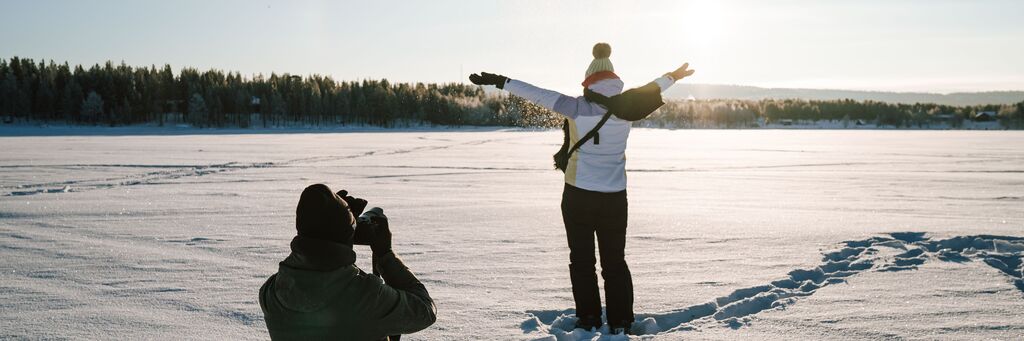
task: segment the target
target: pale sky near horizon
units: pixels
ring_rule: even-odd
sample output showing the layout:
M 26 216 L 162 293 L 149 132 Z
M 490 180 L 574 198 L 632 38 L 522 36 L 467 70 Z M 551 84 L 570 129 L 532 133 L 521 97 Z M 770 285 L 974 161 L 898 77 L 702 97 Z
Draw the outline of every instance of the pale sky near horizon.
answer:
M 0 58 L 21 57 L 89 65 L 111 60 L 137 66 L 171 64 L 176 72 L 184 66 L 239 71 L 246 75 L 261 73 L 323 74 L 342 80 L 385 78 L 393 81 L 462 82 L 472 72 L 486 70 L 576 95 L 595 42 L 610 42 L 616 71 L 628 85 L 640 85 L 688 60 L 697 71 L 690 82 L 757 86 L 929 92 L 1024 90 L 1024 1 L 999 0 L 807 1 L 493 1 L 282 1 L 278 0 L 168 1 L 110 1 L 0 0 Z

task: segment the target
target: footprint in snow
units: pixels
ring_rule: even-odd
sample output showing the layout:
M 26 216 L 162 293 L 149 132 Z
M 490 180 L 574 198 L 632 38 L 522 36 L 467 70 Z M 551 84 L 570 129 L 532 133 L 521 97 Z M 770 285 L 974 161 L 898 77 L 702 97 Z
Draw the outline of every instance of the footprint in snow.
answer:
M 797 302 L 799 298 L 812 295 L 820 288 L 842 282 L 847 278 L 866 271 L 894 272 L 912 270 L 929 261 L 965 262 L 979 260 L 1005 274 L 1018 290 L 1024 292 L 1024 237 L 998 236 L 991 235 L 961 236 L 945 239 L 933 239 L 920 232 L 902 232 L 860 240 L 845 241 L 842 248 L 823 254 L 822 263 L 815 268 L 793 270 L 781 279 L 765 284 L 736 290 L 729 294 L 704 303 L 667 312 L 639 314 L 631 332 L 635 335 L 649 335 L 695 329 L 696 322 L 717 322 L 734 329 L 743 327 L 749 320 L 750 316 L 766 310 L 781 308 Z M 607 327 L 595 332 L 573 329 L 576 319 L 574 309 L 526 311 L 527 318 L 520 326 L 524 333 L 538 335 L 537 340 L 627 340 L 626 336 L 608 334 Z M 905 251 L 892 257 L 878 256 L 878 247 L 887 247 Z

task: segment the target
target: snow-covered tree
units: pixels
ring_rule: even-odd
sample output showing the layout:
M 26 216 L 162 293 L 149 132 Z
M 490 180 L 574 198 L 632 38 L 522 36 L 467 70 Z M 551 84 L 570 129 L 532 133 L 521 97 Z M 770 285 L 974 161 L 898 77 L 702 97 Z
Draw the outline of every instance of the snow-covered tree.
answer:
M 193 93 L 188 103 L 188 120 L 194 124 L 203 125 L 207 122 L 208 110 L 204 97 L 197 93 Z
M 81 107 L 81 115 L 83 119 L 88 122 L 94 122 L 102 117 L 104 112 L 104 102 L 100 95 L 94 91 L 90 91 L 83 103 Z

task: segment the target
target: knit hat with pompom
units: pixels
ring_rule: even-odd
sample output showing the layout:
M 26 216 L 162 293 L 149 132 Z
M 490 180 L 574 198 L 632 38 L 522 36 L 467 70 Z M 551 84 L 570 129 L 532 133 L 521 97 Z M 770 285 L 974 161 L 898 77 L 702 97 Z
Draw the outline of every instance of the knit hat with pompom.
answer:
M 611 48 L 609 44 L 605 43 L 598 43 L 594 45 L 592 52 L 594 59 L 590 64 L 586 72 L 585 77 L 589 77 L 594 74 L 600 72 L 614 72 L 613 66 L 609 58 L 611 53 Z

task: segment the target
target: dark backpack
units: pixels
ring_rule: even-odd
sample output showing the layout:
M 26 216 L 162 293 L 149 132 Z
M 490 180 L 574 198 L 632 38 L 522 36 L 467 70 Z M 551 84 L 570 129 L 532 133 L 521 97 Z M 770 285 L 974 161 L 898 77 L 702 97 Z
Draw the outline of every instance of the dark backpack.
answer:
M 636 121 L 645 118 L 663 105 L 660 88 L 656 83 L 652 82 L 644 86 L 628 90 L 618 95 L 608 97 L 587 89 L 584 90 L 584 95 L 587 100 L 601 105 L 608 109 L 598 124 L 578 141 L 570 147 L 570 131 L 568 119 L 563 121 L 563 144 L 558 152 L 553 155 L 555 168 L 565 172 L 570 156 L 592 137 L 597 145 L 600 140 L 598 131 L 613 114 L 618 118 L 629 121 Z
M 618 95 L 608 97 L 587 89 L 584 90 L 584 95 L 587 101 L 593 102 L 602 105 L 619 118 L 628 121 L 637 121 L 645 118 L 663 105 L 660 88 L 656 83 L 652 82 L 641 87 L 630 89 Z

